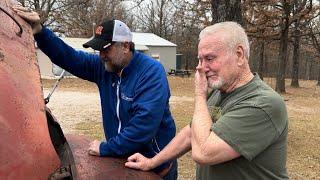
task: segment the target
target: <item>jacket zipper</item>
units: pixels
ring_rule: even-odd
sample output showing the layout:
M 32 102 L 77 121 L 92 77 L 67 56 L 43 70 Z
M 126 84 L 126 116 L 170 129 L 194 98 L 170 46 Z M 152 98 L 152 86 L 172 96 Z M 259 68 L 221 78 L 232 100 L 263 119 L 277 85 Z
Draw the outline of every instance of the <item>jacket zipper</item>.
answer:
M 158 151 L 159 152 L 153 151 L 157 154 L 161 151 L 158 145 L 156 138 L 154 138 L 153 141 L 155 144 Z
M 119 123 L 118 132 L 119 135 L 121 128 L 121 124 L 120 115 L 119 110 L 120 112 L 120 87 L 121 81 L 121 77 L 120 75 L 120 79 L 117 84 L 117 97 L 116 112 Z

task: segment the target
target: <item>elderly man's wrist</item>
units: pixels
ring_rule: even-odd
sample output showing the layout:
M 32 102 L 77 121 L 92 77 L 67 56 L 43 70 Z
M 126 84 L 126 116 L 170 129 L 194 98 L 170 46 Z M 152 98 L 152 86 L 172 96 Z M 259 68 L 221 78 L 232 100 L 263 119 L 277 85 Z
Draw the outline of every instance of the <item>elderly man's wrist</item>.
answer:
M 148 165 L 149 163 L 149 169 L 153 169 L 158 166 L 156 164 L 156 159 L 154 158 L 150 158 L 149 161 Z
M 195 98 L 199 99 L 200 98 L 201 99 L 202 98 L 206 99 L 207 95 L 206 93 L 196 93 L 195 96 Z

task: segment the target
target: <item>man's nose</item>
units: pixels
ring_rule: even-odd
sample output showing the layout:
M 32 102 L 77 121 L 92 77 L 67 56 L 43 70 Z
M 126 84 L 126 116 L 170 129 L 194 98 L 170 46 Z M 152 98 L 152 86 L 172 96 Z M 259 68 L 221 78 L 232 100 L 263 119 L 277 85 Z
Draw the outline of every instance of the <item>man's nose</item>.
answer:
M 206 61 L 202 61 L 202 67 L 204 72 L 206 72 L 210 71 L 210 67 L 208 62 Z
M 204 69 L 208 69 L 209 65 L 209 63 L 208 62 L 204 60 L 205 61 L 200 62 L 203 64 L 201 64 Z

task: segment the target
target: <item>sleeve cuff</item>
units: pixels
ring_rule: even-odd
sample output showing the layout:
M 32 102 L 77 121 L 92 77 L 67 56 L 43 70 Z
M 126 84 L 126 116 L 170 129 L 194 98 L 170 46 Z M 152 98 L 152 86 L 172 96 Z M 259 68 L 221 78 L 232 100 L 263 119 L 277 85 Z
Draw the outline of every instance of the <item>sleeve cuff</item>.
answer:
M 101 142 L 99 148 L 100 157 L 101 156 L 107 156 L 107 144 L 108 146 L 107 142 Z

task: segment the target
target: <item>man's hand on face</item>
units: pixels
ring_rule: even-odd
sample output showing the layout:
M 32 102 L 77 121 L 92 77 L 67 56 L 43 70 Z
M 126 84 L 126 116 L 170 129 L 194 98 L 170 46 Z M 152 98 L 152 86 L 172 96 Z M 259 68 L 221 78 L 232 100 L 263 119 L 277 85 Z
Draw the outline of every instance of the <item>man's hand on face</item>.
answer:
M 125 166 L 130 168 L 137 169 L 145 171 L 147 171 L 154 168 L 153 166 L 152 159 L 147 158 L 142 155 L 139 153 L 135 153 L 135 154 L 129 157 L 128 158 L 126 164 L 125 162 Z
M 39 14 L 33 11 L 28 8 L 24 7 L 20 5 L 16 5 L 11 8 L 18 14 L 18 15 L 24 19 L 31 25 L 33 32 L 33 34 L 35 34 L 39 33 L 42 29 L 41 23 L 40 22 L 40 18 Z
M 88 154 L 89 153 L 90 155 L 99 156 L 100 156 L 100 152 L 99 148 L 100 148 L 101 141 L 95 140 L 93 141 L 89 144 Z
M 203 68 L 202 64 L 200 60 L 199 63 L 197 67 L 196 66 L 195 81 L 195 96 L 199 96 L 204 97 L 206 98 L 208 89 L 208 84 L 204 67 Z

